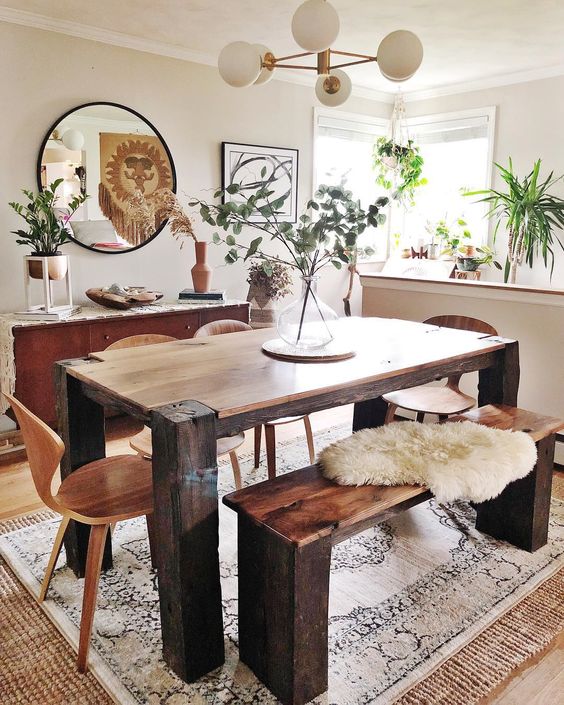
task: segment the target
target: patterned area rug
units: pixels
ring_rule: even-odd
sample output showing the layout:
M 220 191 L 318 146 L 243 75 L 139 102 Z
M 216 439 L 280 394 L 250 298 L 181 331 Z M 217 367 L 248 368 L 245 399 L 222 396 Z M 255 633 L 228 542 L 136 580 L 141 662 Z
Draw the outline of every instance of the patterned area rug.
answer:
M 387 705 L 410 689 L 560 568 L 564 551 L 564 502 L 553 500 L 549 546 L 531 555 L 477 533 L 473 528 L 474 512 L 464 503 L 440 507 L 433 502 L 419 506 L 334 548 L 331 580 L 330 663 L 329 692 L 315 702 L 343 705 Z M 155 573 L 151 572 L 144 519 L 119 524 L 114 535 L 115 567 L 102 578 L 93 638 L 92 669 L 117 702 L 177 705 L 220 703 L 273 703 L 277 702 L 238 659 L 236 609 L 236 525 L 234 513 L 221 506 L 221 560 L 227 659 L 225 666 L 192 685 L 183 684 L 166 668 L 160 657 L 160 631 Z M 0 537 L 0 552 L 24 584 L 37 595 L 58 522 L 49 519 Z M 71 643 L 76 643 L 83 585 L 64 566 L 63 557 L 53 580 L 46 611 Z M 300 440 L 278 445 L 279 464 L 282 471 L 307 464 L 305 444 Z M 317 434 L 318 449 L 349 432 L 343 427 Z M 264 470 L 254 473 L 250 456 L 242 459 L 243 478 L 249 483 L 263 478 Z M 405 696 L 404 703 L 441 703 L 425 692 L 425 681 L 418 687 L 422 697 Z M 222 464 L 220 494 L 233 490 L 229 464 Z M 525 653 L 519 662 L 544 645 L 542 639 Z M 465 668 L 459 663 L 452 671 L 453 678 Z M 546 610 L 553 616 L 549 595 Z

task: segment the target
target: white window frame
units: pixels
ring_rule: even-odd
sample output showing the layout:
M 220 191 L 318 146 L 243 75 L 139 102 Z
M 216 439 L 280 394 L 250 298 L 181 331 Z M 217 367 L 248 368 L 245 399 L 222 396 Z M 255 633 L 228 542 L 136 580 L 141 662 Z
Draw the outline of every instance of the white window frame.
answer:
M 434 113 L 407 118 L 406 123 L 407 127 L 410 131 L 421 125 L 462 120 L 470 118 L 487 117 L 487 131 L 488 147 L 485 189 L 491 188 L 493 177 L 494 144 L 495 140 L 496 118 L 497 111 L 496 106 L 484 106 L 486 107 L 473 108 L 441 113 Z M 350 122 L 361 124 L 367 124 L 385 128 L 388 132 L 390 125 L 390 119 L 363 114 L 343 111 L 327 108 L 314 107 L 313 112 L 312 186 L 312 194 L 314 194 L 317 187 L 316 181 L 317 169 L 317 141 L 319 130 L 319 116 L 337 117 Z M 390 217 L 386 222 L 387 234 L 387 252 L 390 252 Z M 487 244 L 490 239 L 492 226 L 490 221 L 486 230 L 486 241 L 481 244 Z

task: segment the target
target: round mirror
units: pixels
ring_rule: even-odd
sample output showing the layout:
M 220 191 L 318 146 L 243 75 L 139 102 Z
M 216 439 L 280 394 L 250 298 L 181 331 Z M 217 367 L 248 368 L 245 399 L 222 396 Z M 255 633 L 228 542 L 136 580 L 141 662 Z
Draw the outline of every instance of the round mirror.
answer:
M 39 153 L 37 169 L 38 186 L 41 190 L 59 179 L 57 207 L 64 208 L 74 196 L 85 193 L 89 196 L 68 222 L 69 237 L 78 244 L 91 250 L 115 254 L 131 251 L 145 245 L 159 233 L 166 223 L 166 218 L 158 206 L 158 193 L 165 189 L 176 192 L 176 178 L 174 164 L 168 147 L 155 127 L 135 111 L 116 104 L 103 102 L 86 104 L 70 110 L 51 127 L 44 139 Z

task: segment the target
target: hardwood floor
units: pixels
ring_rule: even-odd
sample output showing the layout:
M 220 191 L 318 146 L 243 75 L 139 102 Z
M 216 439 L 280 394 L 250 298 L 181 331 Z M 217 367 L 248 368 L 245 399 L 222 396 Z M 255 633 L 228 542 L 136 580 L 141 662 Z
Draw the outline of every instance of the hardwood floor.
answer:
M 555 705 L 564 704 L 564 637 L 562 633 L 544 652 L 531 659 L 518 669 L 488 697 L 480 701 L 479 705 Z M 2 459 L 0 455 L 0 521 L 40 509 L 44 506 L 35 492 L 27 462 L 21 456 L 11 460 Z M 108 454 L 113 455 L 130 452 L 128 438 L 141 430 L 142 424 L 121 417 L 109 419 L 107 424 Z M 348 406 L 314 414 L 311 419 L 314 432 L 333 425 L 352 421 L 352 407 Z M 299 424 L 291 424 L 277 428 L 277 440 L 291 439 L 302 433 L 304 427 Z M 246 433 L 246 440 L 238 453 L 253 453 L 253 433 Z M 266 462 L 264 445 L 262 463 Z

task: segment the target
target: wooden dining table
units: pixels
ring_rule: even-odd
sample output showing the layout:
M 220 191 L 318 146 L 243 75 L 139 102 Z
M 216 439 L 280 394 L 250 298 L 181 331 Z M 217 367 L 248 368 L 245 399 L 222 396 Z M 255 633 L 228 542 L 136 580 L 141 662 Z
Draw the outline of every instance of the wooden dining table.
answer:
M 352 358 L 335 362 L 292 362 L 275 359 L 262 351 L 262 343 L 276 336 L 273 329 L 265 329 L 92 354 L 88 359 L 60 361 L 55 366 L 59 432 L 66 446 L 60 469 L 63 478 L 86 463 L 105 457 L 104 407 L 111 406 L 142 421 L 152 429 L 153 458 L 154 524 L 159 549 L 156 556 L 164 660 L 183 680 L 191 682 L 224 663 L 224 639 L 218 549 L 219 538 L 216 439 L 245 430 L 278 417 L 300 415 L 354 403 L 353 430 L 383 425 L 387 404 L 380 397 L 393 390 L 415 386 L 459 373 L 479 372 L 478 404 L 502 403 L 516 406 L 519 380 L 518 342 L 511 340 L 395 319 L 352 318 L 339 321 L 336 339 L 349 342 L 356 353 Z M 65 543 L 68 564 L 79 577 L 84 574 L 89 528 L 75 523 L 68 528 Z M 107 542 L 103 568 L 111 567 L 111 539 Z

